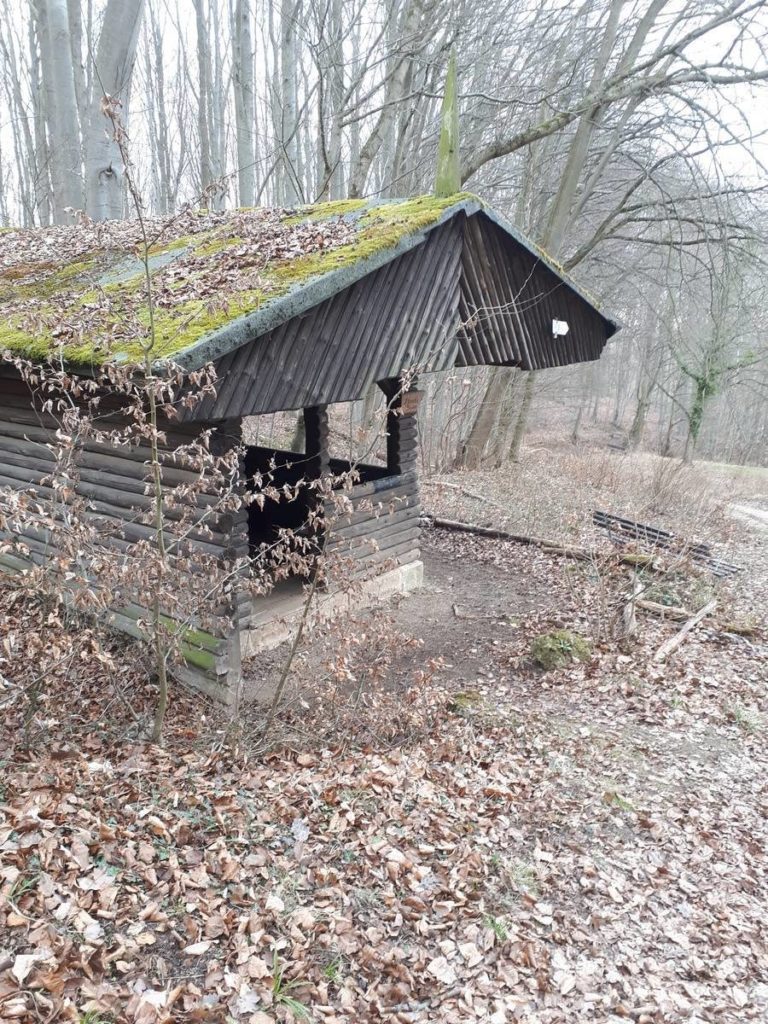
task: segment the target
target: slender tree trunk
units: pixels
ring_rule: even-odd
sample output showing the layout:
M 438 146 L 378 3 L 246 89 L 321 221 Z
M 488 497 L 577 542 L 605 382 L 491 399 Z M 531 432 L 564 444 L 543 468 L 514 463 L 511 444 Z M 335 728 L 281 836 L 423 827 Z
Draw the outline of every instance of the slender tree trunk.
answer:
M 56 223 L 71 222 L 71 211 L 83 209 L 82 176 L 79 121 L 72 58 L 69 17 L 66 0 L 36 0 L 35 10 L 41 46 L 43 81 L 46 99 L 46 113 L 53 196 L 53 218 Z
M 234 49 L 234 67 L 233 71 L 238 173 L 239 202 L 241 206 L 253 206 L 255 201 L 255 106 L 253 42 L 250 9 L 247 0 L 236 0 L 233 27 Z
M 210 70 L 211 66 L 208 42 L 208 31 L 204 0 L 193 0 L 195 10 L 196 32 L 197 41 L 198 91 L 197 121 L 199 141 L 199 169 L 201 192 L 209 189 L 213 182 L 211 146 L 210 101 L 211 93 Z
M 43 78 L 37 38 L 38 34 L 35 23 L 35 18 L 30 18 L 28 39 L 30 60 L 29 69 L 34 117 L 34 147 L 30 149 L 30 155 L 34 154 L 33 163 L 35 170 L 35 205 L 41 226 L 47 226 L 51 223 L 52 215 L 51 201 L 52 193 L 50 178 L 50 164 L 48 142 L 46 135 L 46 95 L 43 85 Z M 25 120 L 26 130 L 30 128 Z
M 326 147 L 324 173 L 324 193 L 331 199 L 343 198 L 345 193 L 344 170 L 342 159 L 342 124 L 345 89 L 345 70 L 344 65 L 342 0 L 330 0 L 329 10 L 331 42 L 329 49 L 330 66 L 327 73 L 328 93 L 330 104 L 330 122 Z
M 103 112 L 102 100 L 105 95 L 126 101 L 134 65 L 145 0 L 109 0 L 104 15 L 97 49 L 93 92 L 88 117 L 85 143 L 86 171 L 87 212 L 94 220 L 101 221 L 120 218 L 123 213 L 123 198 L 124 168 L 119 146 L 115 141 Z
M 630 449 L 635 450 L 640 446 L 644 434 L 647 417 L 650 407 L 650 394 L 645 387 L 641 387 L 640 393 L 630 429 L 628 440 Z
M 299 6 L 299 0 L 282 0 L 280 11 L 280 75 L 281 91 L 280 132 L 279 137 L 283 170 L 282 179 L 283 183 L 282 200 L 286 206 L 291 206 L 301 201 L 298 185 L 299 163 L 297 95 L 296 79 L 297 67 L 296 22 Z
M 210 101 L 208 107 L 208 118 L 211 147 L 211 162 L 213 181 L 218 184 L 212 197 L 212 207 L 219 212 L 225 208 L 226 187 L 225 172 L 225 110 L 226 102 L 224 76 L 224 62 L 221 48 L 222 40 L 222 26 L 220 22 L 220 5 L 214 2 L 211 6 L 211 26 L 210 31 L 213 43 L 213 49 L 211 55 L 212 65 L 210 69 L 209 79 L 211 83 Z
M 523 441 L 526 433 L 528 416 L 534 395 L 536 382 L 536 374 L 533 370 L 526 375 L 524 392 L 518 417 L 509 452 L 509 459 L 513 462 L 519 462 Z
M 83 25 L 81 0 L 67 0 L 67 4 L 73 77 L 77 108 L 80 115 L 84 116 L 87 109 L 88 97 L 83 59 Z

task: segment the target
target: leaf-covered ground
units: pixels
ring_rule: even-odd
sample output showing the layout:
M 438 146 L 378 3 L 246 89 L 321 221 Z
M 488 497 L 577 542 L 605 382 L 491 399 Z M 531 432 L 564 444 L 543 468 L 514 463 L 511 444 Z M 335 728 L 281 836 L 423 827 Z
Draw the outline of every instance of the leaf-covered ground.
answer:
M 144 696 L 137 680 L 121 675 L 105 717 L 102 658 L 83 647 L 73 691 L 74 665 L 48 680 L 26 750 L 12 678 L 25 624 L 40 610 L 4 601 L 8 632 L 0 658 L 6 709 L 0 827 L 0 1021 L 148 1022 L 169 1021 L 466 1022 L 706 1022 L 731 1024 L 768 1017 L 767 902 L 768 708 L 765 634 L 743 639 L 704 623 L 666 664 L 653 663 L 653 652 L 677 627 L 648 615 L 631 643 L 616 645 L 607 626 L 626 581 L 531 549 L 434 531 L 425 541 L 429 587 L 394 611 L 394 625 L 422 641 L 385 662 L 382 707 L 394 691 L 404 720 L 413 669 L 440 657 L 421 726 L 395 745 L 372 730 L 331 746 L 300 741 L 258 757 L 246 741 L 258 715 L 244 714 L 239 746 L 224 743 L 222 717 L 192 698 L 175 699 L 164 751 L 138 742 Z M 591 660 L 543 674 L 527 659 L 532 636 L 563 624 L 591 637 Z M 749 570 L 719 594 L 722 601 L 744 602 L 744 591 L 764 595 L 765 541 L 745 524 L 729 552 Z M 300 661 L 300 671 L 321 672 L 333 633 Z M 307 708 L 306 731 L 322 736 L 322 707 Z M 365 660 L 347 653 L 344 670 L 353 678 Z M 753 612 L 765 623 L 765 606 L 759 597 Z M 129 694 L 135 722 L 118 693 Z

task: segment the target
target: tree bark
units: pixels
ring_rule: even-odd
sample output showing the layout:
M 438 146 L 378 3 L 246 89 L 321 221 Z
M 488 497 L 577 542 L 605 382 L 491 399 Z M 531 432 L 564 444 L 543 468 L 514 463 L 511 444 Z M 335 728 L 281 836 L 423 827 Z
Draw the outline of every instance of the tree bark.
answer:
M 527 428 L 527 422 L 535 391 L 536 375 L 534 371 L 530 371 L 526 377 L 525 388 L 518 417 L 509 452 L 509 459 L 513 462 L 519 462 L 523 442 Z
M 298 145 L 298 119 L 296 77 L 297 70 L 296 21 L 300 0 L 282 0 L 281 6 L 280 35 L 280 70 L 281 100 L 279 134 L 280 156 L 282 167 L 282 201 L 287 206 L 292 206 L 301 201 L 298 179 L 299 150 Z
M 481 464 L 490 438 L 498 418 L 500 409 L 508 384 L 507 371 L 501 367 L 493 367 L 490 372 L 491 379 L 483 397 L 469 436 L 457 460 L 457 465 L 467 469 L 477 469 Z
M 104 95 L 125 100 L 132 76 L 145 0 L 109 0 L 105 11 L 97 49 L 93 93 L 90 104 L 85 141 L 87 212 L 96 221 L 119 219 L 123 213 L 123 199 L 124 167 L 120 150 L 109 129 L 109 124 L 103 113 L 102 102 Z
M 643 392 L 639 397 L 628 436 L 629 445 L 630 449 L 635 450 L 640 446 L 644 433 L 647 416 L 650 406 L 650 397 Z
M 253 42 L 249 4 L 244 0 L 236 0 L 233 27 L 234 51 L 234 66 L 233 71 L 238 171 L 239 202 L 241 206 L 253 206 L 255 201 L 255 107 Z
M 51 162 L 51 179 L 53 194 L 53 220 L 58 224 L 71 222 L 71 210 L 82 210 L 83 202 L 80 133 L 72 58 L 69 18 L 66 0 L 37 0 L 35 9 L 40 37 L 42 60 L 42 75 L 46 98 L 46 116 Z

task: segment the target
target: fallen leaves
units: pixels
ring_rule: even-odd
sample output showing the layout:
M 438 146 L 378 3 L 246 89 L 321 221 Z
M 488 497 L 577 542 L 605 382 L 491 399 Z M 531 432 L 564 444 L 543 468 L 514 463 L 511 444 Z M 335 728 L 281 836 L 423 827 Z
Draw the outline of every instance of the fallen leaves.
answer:
M 452 985 L 456 983 L 457 979 L 457 975 L 454 969 L 445 956 L 440 956 L 431 961 L 427 966 L 427 972 L 443 985 Z
M 170 1021 L 288 1024 L 306 1017 L 324 1024 L 481 1022 L 488 1024 L 644 1021 L 648 1024 L 743 1024 L 768 1014 L 768 953 L 765 938 L 768 797 L 766 744 L 723 713 L 723 703 L 746 699 L 765 710 L 765 672 L 753 659 L 719 656 L 694 639 L 681 664 L 643 674 L 643 650 L 597 652 L 595 666 L 532 679 L 516 659 L 547 608 L 516 614 L 514 631 L 480 618 L 465 639 L 481 678 L 457 679 L 457 689 L 477 691 L 478 699 L 459 714 L 444 714 L 417 744 L 275 753 L 264 761 L 189 743 L 187 731 L 197 705 L 180 696 L 169 721 L 170 749 L 163 751 L 85 730 L 74 745 L 60 710 L 46 718 L 48 747 L 26 752 L 10 719 L 3 736 L 7 750 L 0 805 L 0 1020 L 79 1022 L 89 1011 L 120 1024 L 163 1024 Z M 489 601 L 504 602 L 504 579 L 547 579 L 563 610 L 580 604 L 583 591 L 546 576 L 545 556 L 491 551 L 486 558 L 506 560 L 495 577 L 473 543 L 462 548 L 461 571 L 494 582 Z
M 184 954 L 192 956 L 199 956 L 204 954 L 212 947 L 212 940 L 205 940 L 186 946 L 183 950 Z
M 23 983 L 36 963 L 45 958 L 45 954 L 41 953 L 34 953 L 32 954 L 20 954 L 15 957 L 11 970 L 13 977 L 21 984 Z
M 41 229 L 5 231 L 0 238 L 0 275 L 12 276 L 18 284 L 17 294 L 4 295 L 4 311 L 12 324 L 39 336 L 43 334 L 63 345 L 91 340 L 97 354 L 111 345 L 133 342 L 147 332 L 141 316 L 145 305 L 143 289 L 137 285 L 141 267 L 136 255 L 142 248 L 143 228 L 135 219 L 101 224 L 84 223 Z M 155 252 L 166 251 L 152 266 L 154 304 L 169 317 L 180 308 L 179 325 L 188 331 L 202 311 L 225 310 L 227 302 L 239 303 L 244 295 L 257 296 L 261 302 L 284 289 L 278 270 L 289 261 L 311 258 L 356 241 L 356 227 L 340 217 L 317 221 L 284 216 L 283 211 L 261 209 L 223 213 L 184 210 L 167 222 L 148 220 L 144 223 Z M 82 302 L 82 291 L 119 280 L 123 286 L 108 293 L 102 288 L 90 302 Z
M 696 1012 L 702 1021 L 757 1020 L 754 986 L 760 953 L 762 853 L 747 846 L 756 828 L 747 799 L 734 799 L 740 820 L 725 825 L 722 779 L 696 795 L 684 786 L 677 794 L 632 790 L 636 803 L 664 823 L 659 838 L 604 798 L 605 788 L 591 785 L 591 773 L 616 766 L 600 730 L 552 732 L 552 722 L 533 714 L 525 729 L 477 731 L 460 723 L 407 755 L 357 754 L 305 767 L 290 757 L 261 766 L 209 769 L 204 758 L 191 758 L 170 777 L 163 752 L 127 750 L 125 764 L 139 763 L 140 789 L 116 759 L 114 776 L 87 772 L 78 761 L 16 770 L 9 813 L 16 821 L 25 814 L 23 792 L 45 793 L 37 808 L 36 842 L 21 850 L 17 831 L 2 831 L 4 893 L 29 875 L 30 858 L 40 858 L 41 870 L 15 902 L 24 922 L 3 979 L 11 1020 L 32 1020 L 31 991 L 61 1015 L 90 1007 L 129 1022 L 156 1024 L 176 1014 L 203 1020 L 227 1013 L 233 1021 L 288 1021 L 324 1006 L 323 1019 L 359 1022 L 401 1012 L 410 1020 L 555 1020 L 626 1016 L 639 1021 L 638 1007 L 654 1021 Z M 76 796 L 78 826 L 91 834 L 86 875 L 65 838 L 71 795 Z M 340 835 L 331 825 L 338 805 L 354 809 L 356 826 Z M 292 854 L 298 819 L 306 851 L 299 865 Z M 552 775 L 550 760 L 555 747 L 571 766 Z M 150 793 L 157 825 L 141 812 Z M 333 792 L 342 803 L 326 803 L 319 794 Z M 100 840 L 99 820 L 112 822 Z M 138 856 L 150 844 L 154 857 Z

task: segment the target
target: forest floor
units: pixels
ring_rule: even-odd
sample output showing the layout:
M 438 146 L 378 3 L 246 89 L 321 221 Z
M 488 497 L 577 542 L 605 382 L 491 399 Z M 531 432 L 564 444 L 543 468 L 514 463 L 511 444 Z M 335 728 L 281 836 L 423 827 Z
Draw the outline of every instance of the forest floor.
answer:
M 0 1020 L 100 1022 L 212 1021 L 410 1022 L 724 1024 L 768 1019 L 768 735 L 768 546 L 760 516 L 739 516 L 733 505 L 768 510 L 768 478 L 719 468 L 676 469 L 650 457 L 598 456 L 561 449 L 529 454 L 519 472 L 456 474 L 425 486 L 425 505 L 435 514 L 589 546 L 595 560 L 576 562 L 527 546 L 434 529 L 424 533 L 425 589 L 387 608 L 335 624 L 311 640 L 296 662 L 293 689 L 268 752 L 259 747 L 260 710 L 245 709 L 234 732 L 222 712 L 190 696 L 174 695 L 163 750 L 142 742 L 153 694 L 118 644 L 107 662 L 97 645 L 83 647 L 78 666 L 48 679 L 24 746 L 23 705 L 13 699 L 12 652 L 18 657 L 26 627 L 53 628 L 45 611 L 0 591 L 8 634 L 0 651 L 6 693 L 0 826 Z M 680 625 L 640 612 L 635 636 L 618 642 L 616 625 L 630 586 L 627 570 L 604 557 L 611 544 L 589 521 L 596 506 L 712 543 L 717 555 L 743 567 L 724 581 L 679 560 L 648 582 L 648 597 L 693 608 L 715 597 L 718 607 L 665 662 L 653 656 Z M 531 659 L 531 640 L 560 627 L 575 631 L 591 643 L 588 659 L 544 672 Z M 755 627 L 748 637 L 732 632 L 734 624 Z

